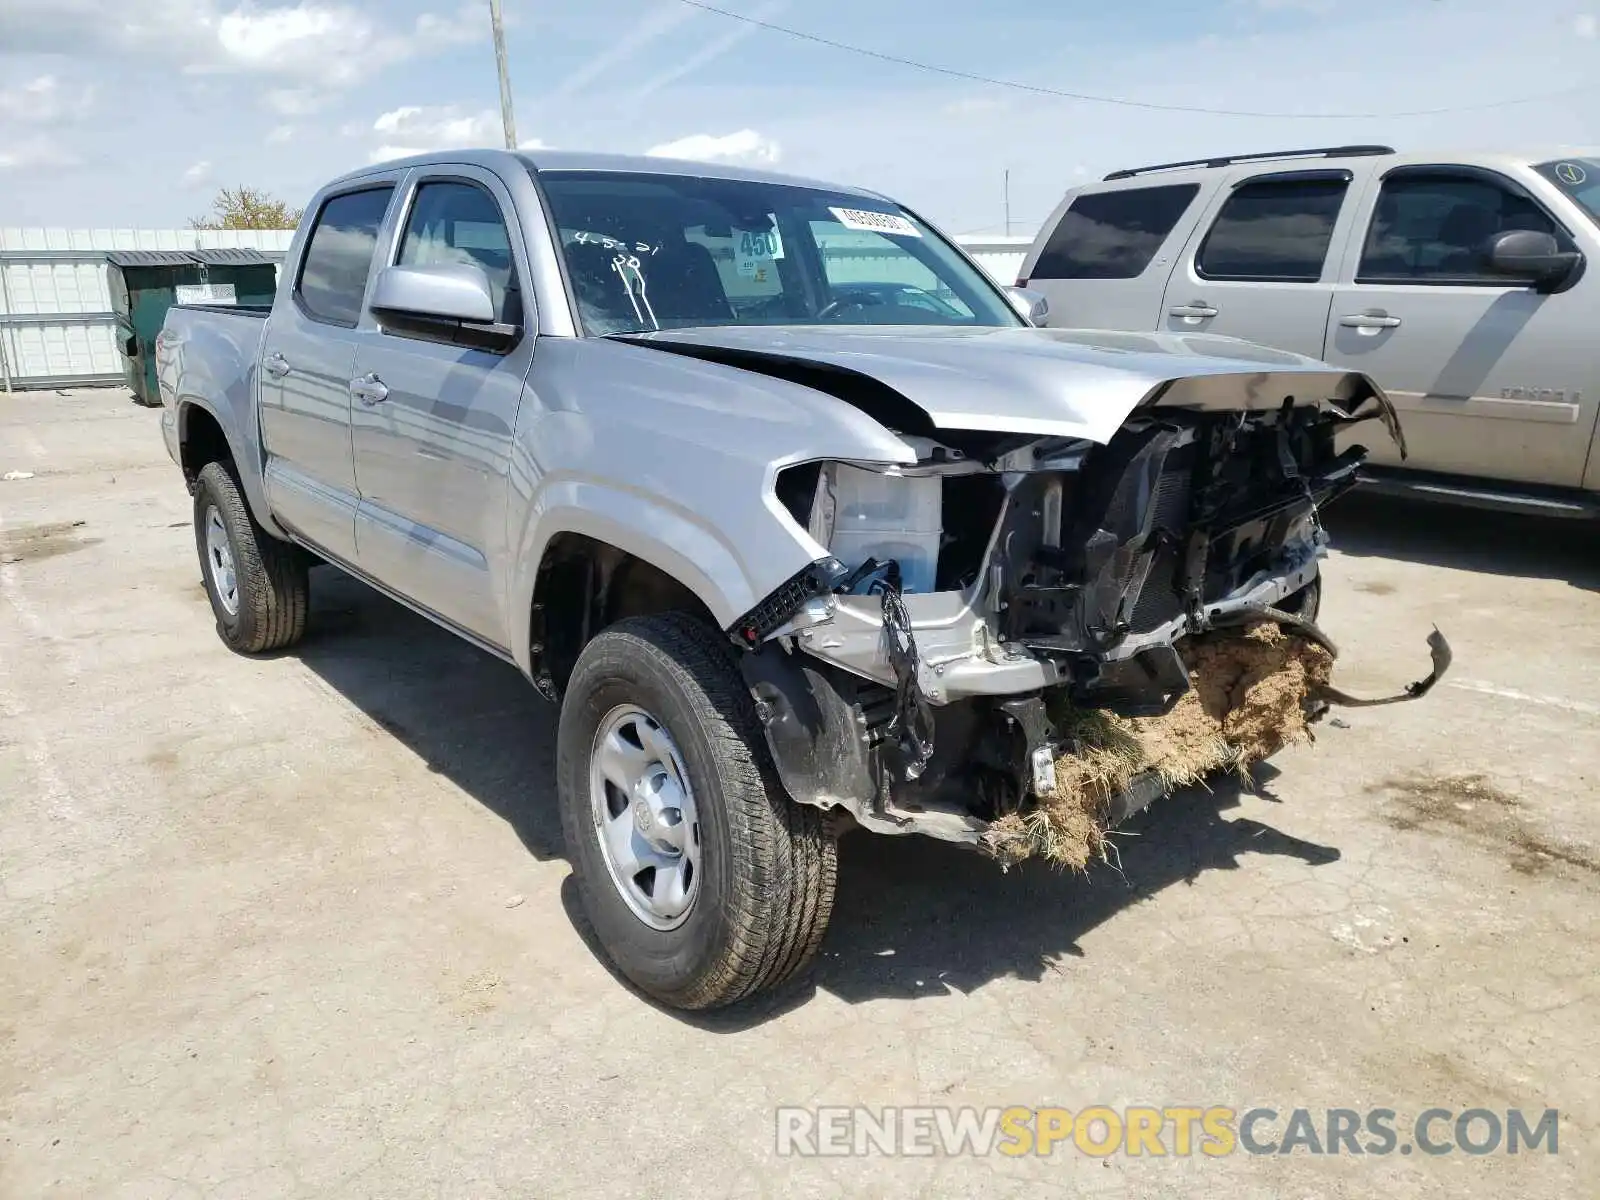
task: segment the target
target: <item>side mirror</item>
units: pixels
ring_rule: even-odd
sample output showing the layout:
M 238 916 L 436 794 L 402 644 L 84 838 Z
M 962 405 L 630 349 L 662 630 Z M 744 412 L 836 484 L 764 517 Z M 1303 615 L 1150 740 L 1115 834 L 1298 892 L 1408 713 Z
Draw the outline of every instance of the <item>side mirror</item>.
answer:
M 1495 274 L 1530 282 L 1538 292 L 1556 292 L 1568 283 L 1584 258 L 1577 251 L 1562 251 L 1557 241 L 1551 234 L 1530 230 L 1517 230 L 1499 233 L 1490 240 L 1487 254 L 1489 269 Z
M 416 267 L 394 266 L 381 270 L 376 281 L 370 308 L 381 315 L 392 313 L 450 320 L 492 323 L 496 314 L 487 274 L 477 266 L 458 264 Z
M 1047 298 L 1037 291 L 1017 286 L 1007 286 L 1005 290 L 1008 300 L 1016 311 L 1033 326 L 1043 326 L 1049 315 L 1049 303 Z
M 522 336 L 520 325 L 497 323 L 495 302 L 487 274 L 481 267 L 470 264 L 444 264 L 428 266 L 392 266 L 381 269 L 375 281 L 369 306 L 386 328 L 408 335 L 499 352 L 508 351 Z

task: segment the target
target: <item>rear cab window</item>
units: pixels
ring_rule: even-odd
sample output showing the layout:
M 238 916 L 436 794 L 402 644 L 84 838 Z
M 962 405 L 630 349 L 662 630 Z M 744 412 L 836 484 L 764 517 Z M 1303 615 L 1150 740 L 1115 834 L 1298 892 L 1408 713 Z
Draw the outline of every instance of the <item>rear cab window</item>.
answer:
M 1029 274 L 1029 279 L 1131 279 L 1141 276 L 1200 191 L 1198 184 L 1188 183 L 1084 193 L 1075 198 L 1057 225 Z
M 308 238 L 294 294 L 299 307 L 311 320 L 352 329 L 357 325 L 380 230 L 394 190 L 392 183 L 339 194 L 324 201 Z
M 1221 206 L 1195 257 L 1195 273 L 1202 279 L 1222 281 L 1315 283 L 1321 279 L 1351 176 L 1348 172 L 1308 172 L 1250 179 L 1235 187 Z

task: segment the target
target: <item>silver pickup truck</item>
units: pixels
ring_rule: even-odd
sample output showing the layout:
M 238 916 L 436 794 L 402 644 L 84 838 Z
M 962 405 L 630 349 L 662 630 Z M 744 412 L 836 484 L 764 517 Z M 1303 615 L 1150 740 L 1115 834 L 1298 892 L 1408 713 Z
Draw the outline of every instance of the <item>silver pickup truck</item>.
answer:
M 793 975 L 815 952 L 831 908 L 838 832 L 850 824 L 994 849 L 996 824 L 1026 813 L 1059 786 L 1051 767 L 1075 742 L 1053 719 L 1061 710 L 1161 714 L 1190 688 L 1183 640 L 1262 617 L 1315 632 L 1321 504 L 1352 485 L 1362 452 L 1335 450 L 1335 435 L 1371 417 L 1398 439 L 1393 409 L 1367 378 L 1296 355 L 1211 336 L 1092 334 L 1037 328 L 1038 298 L 1001 289 L 921 217 L 878 194 L 751 171 L 650 159 L 472 150 L 367 167 L 327 185 L 308 206 L 270 311 L 174 307 L 157 344 L 165 439 L 193 494 L 197 548 L 221 638 L 241 653 L 289 647 L 306 630 L 310 565 L 332 563 L 519 669 L 560 708 L 556 779 L 569 855 L 597 938 L 627 977 L 664 1003 L 696 1009 L 734 1002 Z M 1111 821 L 1150 797 L 1129 790 Z

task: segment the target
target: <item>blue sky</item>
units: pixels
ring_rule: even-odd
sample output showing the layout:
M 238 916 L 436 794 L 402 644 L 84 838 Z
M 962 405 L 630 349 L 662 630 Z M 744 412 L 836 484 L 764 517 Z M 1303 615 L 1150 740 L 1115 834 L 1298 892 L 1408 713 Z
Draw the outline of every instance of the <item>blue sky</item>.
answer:
M 1600 0 L 1394 0 L 1360 7 L 1327 0 L 1122 0 L 1118 4 L 1005 0 L 721 0 L 721 6 L 826 37 L 981 74 L 1143 102 L 1288 115 L 1227 116 L 1159 111 L 1045 97 L 932 75 L 752 28 L 671 0 L 504 0 L 519 138 L 528 143 L 640 153 L 667 147 L 881 188 L 954 232 L 999 231 L 1004 171 L 1010 169 L 1015 232 L 1030 232 L 1069 185 L 1119 166 L 1211 153 L 1378 140 L 1407 148 L 1592 146 L 1600 142 Z M 204 211 L 219 184 L 248 183 L 302 204 L 325 178 L 389 152 L 499 142 L 498 100 L 485 0 L 0 0 L 0 225 L 175 226 Z M 1425 116 L 1382 115 L 1531 98 L 1534 102 Z M 1353 112 L 1378 115 L 1342 120 L 1317 115 Z

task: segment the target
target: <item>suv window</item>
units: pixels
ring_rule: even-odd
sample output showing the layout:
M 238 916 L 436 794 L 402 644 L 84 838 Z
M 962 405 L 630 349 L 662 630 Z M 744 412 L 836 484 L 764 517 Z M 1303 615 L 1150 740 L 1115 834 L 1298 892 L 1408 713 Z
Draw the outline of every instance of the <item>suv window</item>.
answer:
M 307 243 L 296 292 L 304 311 L 315 320 L 347 327 L 356 326 L 380 227 L 394 188 L 387 186 L 333 196 L 323 205 Z
M 1056 227 L 1029 276 L 1034 279 L 1128 279 L 1140 276 L 1200 190 L 1195 183 L 1082 194 L 1075 199 Z
M 1392 175 L 1383 182 L 1356 276 L 1357 283 L 1401 282 L 1508 285 L 1507 277 L 1489 272 L 1486 259 L 1488 242 L 1497 233 L 1513 230 L 1534 230 L 1552 234 L 1566 248 L 1571 248 L 1568 236 L 1532 198 L 1507 184 L 1480 174 L 1429 171 L 1425 173 Z
M 1538 164 L 1534 169 L 1545 178 L 1555 184 L 1578 204 L 1590 219 L 1600 225 L 1600 158 L 1574 158 Z
M 1347 177 L 1334 177 L 1247 181 L 1235 189 L 1224 204 L 1196 256 L 1196 274 L 1214 280 L 1315 282 L 1321 278 L 1338 215 L 1349 184 Z
M 426 266 L 446 264 L 478 265 L 488 277 L 499 323 L 520 325 L 522 312 L 509 236 L 500 208 L 492 196 L 478 185 L 457 181 L 424 182 L 417 191 L 396 264 L 404 266 Z

